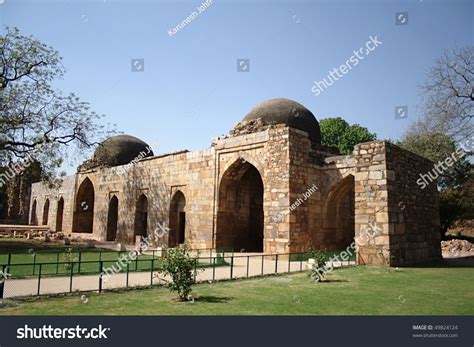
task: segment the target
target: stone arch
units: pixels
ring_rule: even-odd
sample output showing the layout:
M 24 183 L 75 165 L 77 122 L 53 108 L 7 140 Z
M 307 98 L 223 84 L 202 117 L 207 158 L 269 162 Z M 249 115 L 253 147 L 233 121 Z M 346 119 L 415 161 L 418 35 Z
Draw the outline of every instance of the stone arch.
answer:
M 37 210 L 37 201 L 38 200 L 34 199 L 32 204 L 31 213 L 30 225 L 38 225 Z
M 169 247 L 176 247 L 180 244 L 185 243 L 186 229 L 185 231 L 186 221 L 186 200 L 184 195 L 181 190 L 176 191 L 171 200 L 169 218 L 169 230 L 170 230 L 168 243 Z
M 45 201 L 43 208 L 42 223 L 42 225 L 48 225 L 49 210 L 50 202 L 48 197 Z
M 264 175 L 264 170 L 265 166 L 262 161 L 249 153 L 244 151 L 240 151 L 242 152 L 234 153 L 233 155 L 230 159 L 230 163 L 228 163 L 220 168 L 220 172 L 226 172 L 230 169 L 229 168 L 233 167 L 240 162 L 241 164 L 248 163 L 255 167 L 260 174 L 263 181 Z
M 353 242 L 355 235 L 355 196 L 354 189 L 355 181 L 353 175 L 348 175 L 332 187 L 329 192 L 323 206 L 323 229 L 325 234 L 323 247 L 332 250 L 343 250 Z
M 108 211 L 107 222 L 106 241 L 116 241 L 117 237 L 118 221 L 118 206 L 119 202 L 117 196 L 113 195 L 109 202 Z
M 148 215 L 148 199 L 145 194 L 141 194 L 138 199 L 136 203 L 135 216 L 134 231 L 134 235 L 137 236 L 147 237 Z
M 63 227 L 63 223 L 64 205 L 64 201 L 63 197 L 60 197 L 57 204 L 56 221 L 56 229 L 55 227 L 56 232 L 61 232 Z
M 94 206 L 95 194 L 94 187 L 90 179 L 86 177 L 81 184 L 77 192 L 76 199 L 75 209 L 73 217 L 73 232 L 88 233 L 92 233 L 93 231 Z
M 245 249 L 247 251 L 263 251 L 264 227 L 263 200 L 264 186 L 261 174 L 258 169 L 247 161 L 237 160 L 224 172 L 220 182 L 218 194 L 218 207 L 216 227 L 216 248 L 231 248 L 237 250 Z

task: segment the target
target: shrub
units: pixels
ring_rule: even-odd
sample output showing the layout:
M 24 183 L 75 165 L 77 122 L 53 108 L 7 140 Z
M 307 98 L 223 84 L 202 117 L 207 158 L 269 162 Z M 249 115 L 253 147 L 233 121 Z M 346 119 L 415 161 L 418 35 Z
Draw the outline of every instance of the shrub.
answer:
M 174 248 L 172 249 L 168 249 L 165 257 L 159 262 L 159 270 L 163 271 L 164 274 L 170 276 L 172 280 L 166 286 L 172 291 L 177 292 L 180 300 L 185 301 L 189 299 L 189 295 L 192 290 L 192 285 L 195 283 L 194 278 L 195 265 L 197 262 L 197 257 L 192 257 L 186 248 Z
M 309 257 L 315 260 L 315 262 L 312 267 L 311 267 L 309 276 L 316 281 L 322 281 L 324 278 L 326 269 L 325 271 L 326 264 L 329 259 L 325 252 L 320 251 L 318 250 L 314 250 L 316 251 L 311 251 Z

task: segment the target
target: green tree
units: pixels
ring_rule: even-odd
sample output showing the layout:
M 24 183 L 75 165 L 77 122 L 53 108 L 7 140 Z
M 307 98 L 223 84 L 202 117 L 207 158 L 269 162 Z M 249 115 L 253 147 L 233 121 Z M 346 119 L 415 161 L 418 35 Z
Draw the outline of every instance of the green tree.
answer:
M 446 170 L 440 172 L 437 182 L 439 190 L 440 216 L 441 232 L 443 237 L 455 221 L 462 219 L 472 219 L 472 212 L 474 209 L 473 194 L 472 189 L 474 177 L 472 166 L 468 159 L 472 152 L 472 148 L 469 142 L 465 142 L 462 149 L 467 154 L 456 161 Z M 431 160 L 435 163 L 439 162 L 443 162 L 455 152 L 457 147 L 453 137 L 443 133 L 418 133 L 408 132 L 398 144 L 406 149 Z
M 52 82 L 63 77 L 65 69 L 62 64 L 62 59 L 57 51 L 32 37 L 23 36 L 16 28 L 12 29 L 5 27 L 5 33 L 0 36 L 0 166 L 5 168 L 29 158 L 40 162 L 43 168 L 42 174 L 45 179 L 51 179 L 65 158 L 74 150 L 80 153 L 98 143 L 105 135 L 104 126 L 99 123 L 101 117 L 94 112 L 90 111 L 88 103 L 81 101 L 75 94 L 63 95 L 60 91 L 52 89 Z
M 398 144 L 402 147 L 428 159 L 435 163 L 439 162 L 443 162 L 455 152 L 457 148 L 455 141 L 451 136 L 441 133 L 431 133 L 419 134 L 407 133 Z M 455 188 L 462 185 L 468 177 L 471 166 L 468 160 L 470 153 L 470 146 L 464 145 L 463 151 L 467 154 L 464 157 L 458 160 L 449 168 L 441 173 L 437 182 L 440 189 L 451 188 Z
M 375 133 L 370 133 L 368 129 L 357 124 L 349 125 L 346 121 L 339 117 L 335 118 L 327 118 L 320 121 L 321 136 L 322 144 L 333 147 L 337 147 L 342 154 L 351 154 L 356 144 L 376 140 L 377 137 Z

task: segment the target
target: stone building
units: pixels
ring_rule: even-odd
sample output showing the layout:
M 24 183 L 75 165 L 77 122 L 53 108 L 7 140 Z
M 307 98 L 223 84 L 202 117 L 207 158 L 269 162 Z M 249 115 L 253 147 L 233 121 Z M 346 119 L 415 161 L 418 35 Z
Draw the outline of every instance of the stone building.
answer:
M 358 144 L 351 156 L 340 156 L 335 149 L 322 146 L 318 121 L 309 110 L 297 102 L 285 99 L 273 99 L 256 106 L 225 136 L 213 140 L 210 148 L 198 151 L 182 151 L 155 156 L 146 143 L 134 137 L 123 135 L 113 137 L 100 144 L 92 158 L 81 165 L 75 175 L 67 177 L 59 190 L 50 190 L 40 183 L 32 185 L 31 212 L 30 220 L 49 225 L 51 229 L 75 236 L 134 244 L 138 235 L 145 237 L 162 226 L 169 227 L 169 231 L 160 235 L 157 246 L 174 247 L 184 243 L 194 249 L 224 248 L 248 252 L 282 253 L 306 251 L 310 249 L 343 250 L 356 244 L 358 264 L 408 265 L 440 258 L 440 240 L 437 189 L 434 183 L 423 190 L 415 183 L 420 173 L 429 172 L 433 163 L 383 140 Z

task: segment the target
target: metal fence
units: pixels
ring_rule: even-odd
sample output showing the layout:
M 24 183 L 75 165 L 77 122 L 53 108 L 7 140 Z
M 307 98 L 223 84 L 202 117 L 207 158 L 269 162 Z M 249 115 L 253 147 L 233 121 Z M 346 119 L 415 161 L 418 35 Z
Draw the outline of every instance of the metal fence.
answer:
M 2 275 L 0 283 L 0 298 L 56 294 L 76 292 L 99 291 L 135 287 L 162 285 L 171 280 L 158 271 L 158 262 L 161 257 L 154 253 L 147 258 L 138 257 L 130 261 L 119 262 L 120 258 L 92 260 L 19 263 L 12 262 L 0 264 Z M 306 261 L 311 256 L 309 252 L 300 253 L 244 255 L 237 253 L 218 253 L 214 251 L 208 256 L 198 256 L 193 270 L 195 282 L 209 282 L 287 273 L 298 272 L 306 270 Z M 336 267 L 350 266 L 355 264 L 354 258 L 346 261 L 335 261 L 329 266 Z M 338 252 L 330 252 L 329 256 Z

